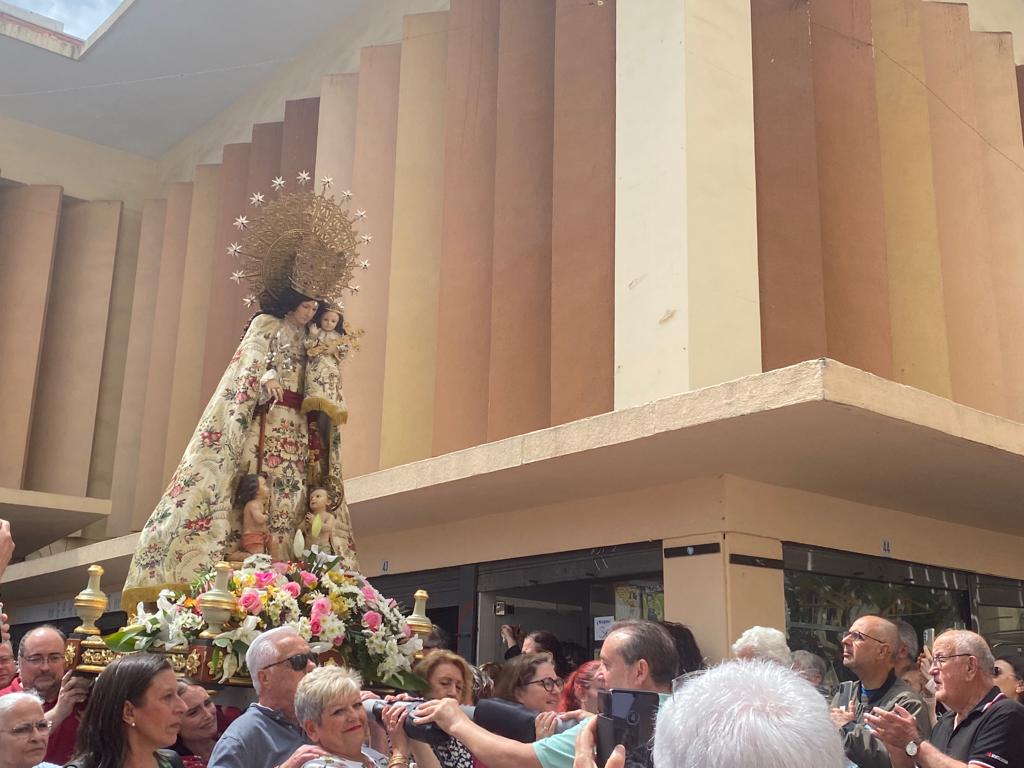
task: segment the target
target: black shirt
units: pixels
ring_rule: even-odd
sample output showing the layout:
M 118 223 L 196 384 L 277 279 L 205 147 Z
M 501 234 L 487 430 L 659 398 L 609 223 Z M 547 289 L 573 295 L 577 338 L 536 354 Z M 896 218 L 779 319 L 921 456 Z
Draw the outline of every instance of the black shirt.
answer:
M 966 763 L 983 768 L 1024 768 L 1024 706 L 1005 697 L 997 687 L 993 687 L 954 729 L 955 712 L 949 711 L 939 718 L 930 738 L 931 743 L 946 755 Z

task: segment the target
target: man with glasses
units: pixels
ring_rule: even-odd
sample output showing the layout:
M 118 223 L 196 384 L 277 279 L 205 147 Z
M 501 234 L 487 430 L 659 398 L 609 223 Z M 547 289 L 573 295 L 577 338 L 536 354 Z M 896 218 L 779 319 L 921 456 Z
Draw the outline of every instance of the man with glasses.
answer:
M 839 728 L 847 758 L 861 768 L 889 768 L 892 764 L 889 751 L 865 720 L 866 714 L 874 709 L 888 711 L 900 706 L 914 717 L 922 733 L 930 734 L 930 721 L 928 711 L 921 697 L 896 675 L 895 668 L 900 642 L 898 627 L 883 617 L 867 615 L 857 619 L 842 639 L 842 664 L 857 676 L 859 682 L 853 686 L 845 683 L 832 701 L 832 722 Z
M 1024 768 L 1024 706 L 1007 698 L 993 683 L 995 660 L 987 643 L 979 634 L 965 630 L 949 630 L 935 639 L 930 673 L 935 683 L 937 699 L 949 710 L 940 717 L 930 737 L 918 728 L 917 721 L 899 706 L 892 712 L 875 711 L 866 717 L 880 739 L 888 745 L 896 768 L 909 768 L 915 765 L 925 768 L 964 768 L 969 765 L 984 768 Z
M 294 704 L 298 683 L 317 665 L 317 658 L 305 640 L 292 627 L 279 627 L 262 633 L 250 646 L 246 654 L 246 663 L 259 699 L 231 724 L 217 742 L 209 761 L 209 768 L 299 768 L 306 762 L 326 754 L 322 749 L 311 744 L 296 719 Z
M 50 734 L 46 756 L 47 761 L 63 765 L 69 760 L 73 752 L 78 729 L 80 714 L 88 695 L 90 679 L 73 676 L 65 667 L 65 636 L 53 626 L 43 625 L 28 632 L 21 640 L 18 650 L 18 674 L 7 687 L 0 689 L 0 696 L 23 691 L 34 691 L 44 702 L 47 718 L 54 726 Z

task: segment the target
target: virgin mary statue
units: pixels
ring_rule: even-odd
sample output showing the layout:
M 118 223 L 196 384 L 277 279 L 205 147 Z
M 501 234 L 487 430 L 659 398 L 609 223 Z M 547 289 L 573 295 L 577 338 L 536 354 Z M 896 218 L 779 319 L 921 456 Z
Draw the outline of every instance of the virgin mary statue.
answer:
M 332 498 L 335 521 L 330 545 L 348 569 L 357 570 L 349 515 L 342 486 L 340 435 L 333 429 L 327 445 L 321 445 L 315 429 L 311 435 L 306 416 L 301 413 L 305 373 L 307 328 L 323 298 L 336 302 L 350 281 L 356 254 L 356 240 L 347 211 L 324 193 L 303 192 L 287 194 L 268 204 L 236 251 L 259 305 L 204 412 L 165 491 L 142 530 L 123 591 L 124 605 L 154 601 L 162 588 L 182 590 L 219 560 L 244 557 L 242 510 L 235 493 L 245 476 L 263 476 L 270 493 L 263 501 L 264 521 L 260 535 L 267 551 L 275 560 L 290 560 L 296 531 L 306 517 L 309 492 L 323 486 Z M 263 486 L 263 481 L 255 478 L 248 486 Z

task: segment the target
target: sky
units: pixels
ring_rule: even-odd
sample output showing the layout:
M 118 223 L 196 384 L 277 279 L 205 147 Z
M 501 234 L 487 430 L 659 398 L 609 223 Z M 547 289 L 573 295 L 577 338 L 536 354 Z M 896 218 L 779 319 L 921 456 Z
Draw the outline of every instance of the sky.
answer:
M 65 33 L 84 40 L 88 38 L 110 15 L 120 5 L 120 0 L 7 0 L 9 3 L 63 22 Z

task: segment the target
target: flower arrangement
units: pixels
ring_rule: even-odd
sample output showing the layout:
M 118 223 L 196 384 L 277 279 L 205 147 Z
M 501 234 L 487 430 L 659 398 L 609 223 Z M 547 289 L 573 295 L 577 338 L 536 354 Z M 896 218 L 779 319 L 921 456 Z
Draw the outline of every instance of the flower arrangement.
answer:
M 413 634 L 396 601 L 383 597 L 361 574 L 338 567 L 339 558 L 324 554 L 314 547 L 296 562 L 273 562 L 268 555 L 251 555 L 230 576 L 228 589 L 236 597 L 237 609 L 229 627 L 213 639 L 215 651 L 211 660 L 211 675 L 220 670 L 220 683 L 244 672 L 244 657 L 249 646 L 262 631 L 279 626 L 293 626 L 316 653 L 334 652 L 339 662 L 358 670 L 365 679 L 407 690 L 422 690 L 426 683 L 411 671 L 412 663 L 423 642 Z M 199 577 L 186 594 L 165 590 L 159 594 L 155 613 L 147 612 L 140 602 L 135 623 L 106 638 L 107 646 L 118 652 L 184 648 L 194 641 L 207 626 L 197 607 L 202 595 L 213 587 L 212 570 Z

